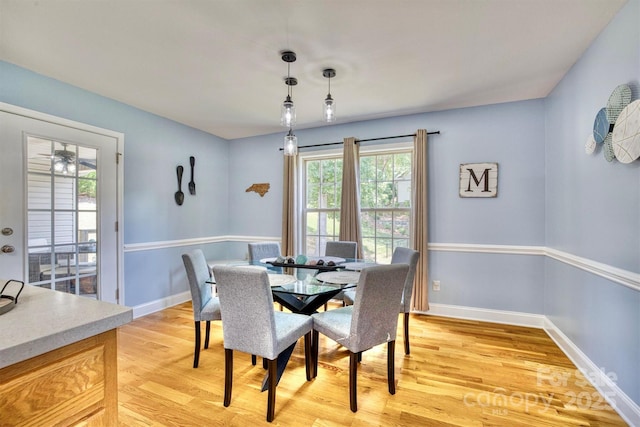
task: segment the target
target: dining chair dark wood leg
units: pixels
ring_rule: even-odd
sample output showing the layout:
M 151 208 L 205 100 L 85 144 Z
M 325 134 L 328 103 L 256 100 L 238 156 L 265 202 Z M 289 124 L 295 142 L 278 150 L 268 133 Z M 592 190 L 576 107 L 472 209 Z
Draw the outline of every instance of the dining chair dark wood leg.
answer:
M 195 344 L 194 357 L 193 368 L 197 368 L 199 363 L 199 356 L 201 341 L 201 334 L 200 321 L 195 321 Z
M 305 351 L 305 360 L 306 376 L 308 382 L 314 377 L 313 373 L 312 346 L 312 333 L 310 332 L 305 335 L 304 339 Z
M 211 322 L 207 320 L 207 323 L 204 332 L 204 347 L 205 349 L 209 348 L 209 337 L 211 330 Z
M 208 349 L 209 344 L 210 332 L 210 321 L 206 321 L 205 339 L 204 346 L 205 349 Z
M 408 355 L 410 354 L 409 331 L 409 313 L 404 313 L 404 344 L 405 354 Z
M 387 372 L 388 378 L 388 383 L 389 393 L 393 395 L 395 394 L 395 350 L 395 340 L 393 341 L 388 341 L 387 346 L 387 356 L 388 374 Z
M 256 355 L 251 354 L 253 355 L 251 355 L 252 364 L 254 367 L 257 363 L 257 359 Z
M 357 375 L 358 357 L 358 353 L 350 352 L 349 382 L 350 404 L 350 408 L 352 412 L 357 412 Z
M 357 354 L 358 358 L 358 362 L 359 364 L 362 360 L 362 352 L 358 352 Z
M 227 407 L 229 406 L 231 399 L 232 388 L 233 370 L 233 350 L 229 349 L 225 349 L 225 379 L 224 402 L 224 406 Z
M 318 369 L 318 362 L 319 344 L 318 339 L 319 341 L 319 335 L 318 331 L 314 330 L 312 332 L 312 342 L 313 374 L 313 378 L 317 377 Z
M 268 392 L 267 415 L 267 421 L 272 422 L 274 418 L 275 410 L 276 391 L 277 381 L 277 358 L 267 362 L 268 366 Z

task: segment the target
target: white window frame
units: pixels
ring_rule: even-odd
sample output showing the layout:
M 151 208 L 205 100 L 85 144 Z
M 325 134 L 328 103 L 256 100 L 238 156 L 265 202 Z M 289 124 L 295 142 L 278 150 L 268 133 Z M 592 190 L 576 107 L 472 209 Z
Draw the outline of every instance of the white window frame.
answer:
M 297 213 L 296 217 L 300 219 L 296 224 L 295 243 L 295 253 L 303 253 L 306 248 L 305 240 L 306 220 L 306 171 L 305 162 L 309 160 L 319 160 L 338 157 L 342 158 L 343 152 L 342 148 L 338 149 L 331 149 L 302 152 L 298 155 L 298 168 L 296 191 L 296 201 Z M 401 151 L 409 151 L 413 152 L 413 141 L 400 141 L 402 142 L 371 145 L 360 145 L 360 155 L 381 154 L 392 154 Z M 413 208 L 411 213 L 413 215 Z

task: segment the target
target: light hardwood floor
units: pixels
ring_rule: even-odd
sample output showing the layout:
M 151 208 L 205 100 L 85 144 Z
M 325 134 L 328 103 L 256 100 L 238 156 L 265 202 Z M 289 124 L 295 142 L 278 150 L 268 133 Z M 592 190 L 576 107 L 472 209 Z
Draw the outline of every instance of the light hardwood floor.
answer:
M 538 329 L 420 315 L 411 315 L 411 356 L 404 356 L 401 333 L 396 341 L 396 395 L 389 395 L 386 382 L 386 344 L 364 352 L 358 372 L 358 413 L 349 411 L 348 374 L 349 359 L 346 350 L 321 335 L 318 374 L 314 381 L 306 382 L 302 340 L 297 346 L 277 389 L 275 420 L 270 424 L 266 422 L 266 393 L 260 392 L 264 372 L 261 365 L 251 366 L 249 355 L 236 352 L 234 362 L 234 379 L 231 405 L 226 408 L 222 406 L 224 387 L 224 358 L 221 323 L 212 321 L 210 348 L 201 351 L 199 368 L 193 369 L 193 320 L 190 302 L 134 320 L 118 330 L 119 426 L 242 426 L 257 425 L 312 426 L 621 426 L 627 425 L 588 382 L 577 372 L 576 368 L 545 333 Z

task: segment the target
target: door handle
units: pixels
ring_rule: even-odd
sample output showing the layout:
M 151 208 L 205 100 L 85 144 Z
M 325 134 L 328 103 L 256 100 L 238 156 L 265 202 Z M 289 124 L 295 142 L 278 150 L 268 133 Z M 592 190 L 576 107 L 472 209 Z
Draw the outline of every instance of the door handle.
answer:
M 1 247 L 0 250 L 3 253 L 12 253 L 15 251 L 15 247 L 10 245 L 5 245 Z

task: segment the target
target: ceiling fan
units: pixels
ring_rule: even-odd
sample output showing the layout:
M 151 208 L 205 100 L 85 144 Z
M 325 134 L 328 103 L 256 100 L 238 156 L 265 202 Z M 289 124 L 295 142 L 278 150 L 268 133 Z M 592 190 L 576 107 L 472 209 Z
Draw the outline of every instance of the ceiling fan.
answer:
M 66 174 L 74 174 L 76 170 L 76 163 L 75 161 L 76 155 L 74 152 L 66 150 L 67 144 L 63 144 L 63 150 L 55 150 L 52 157 L 54 164 L 53 164 L 55 172 Z
M 81 148 L 73 144 L 69 144 L 73 147 L 69 151 L 67 143 L 55 141 L 55 148 L 53 152 L 49 151 L 52 148 L 46 146 L 52 141 L 46 141 L 46 145 L 39 144 L 38 146 L 33 145 L 39 151 L 48 151 L 46 152 L 39 152 L 34 153 L 34 157 L 38 157 L 47 162 L 43 163 L 40 161 L 36 161 L 43 172 L 45 167 L 51 172 L 67 175 L 67 174 L 74 175 L 79 166 L 79 172 L 81 174 L 96 170 L 97 152 L 92 154 L 90 151 L 85 153 L 86 157 L 81 157 Z M 62 149 L 58 148 L 62 145 Z

